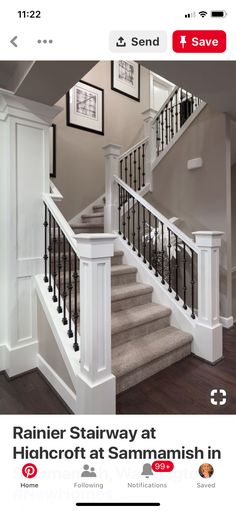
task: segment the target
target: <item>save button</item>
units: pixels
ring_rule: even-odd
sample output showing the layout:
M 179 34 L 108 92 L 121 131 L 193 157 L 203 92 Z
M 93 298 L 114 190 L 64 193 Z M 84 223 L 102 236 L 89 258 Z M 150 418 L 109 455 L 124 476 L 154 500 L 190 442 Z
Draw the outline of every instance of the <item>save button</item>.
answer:
M 226 48 L 226 33 L 221 30 L 178 30 L 173 33 L 172 42 L 172 46 L 174 51 L 178 53 L 221 53 L 225 52 Z

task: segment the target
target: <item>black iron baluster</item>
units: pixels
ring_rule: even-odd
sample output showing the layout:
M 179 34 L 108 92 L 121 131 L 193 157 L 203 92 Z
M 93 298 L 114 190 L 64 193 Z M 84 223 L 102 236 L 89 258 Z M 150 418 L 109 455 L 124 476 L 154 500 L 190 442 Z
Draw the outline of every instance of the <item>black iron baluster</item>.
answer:
M 127 197 L 127 192 L 122 188 L 123 196 L 122 201 L 123 199 L 123 238 L 125 241 L 126 237 L 126 229 L 125 212 L 126 197 L 125 199 L 126 195 Z
M 49 243 L 48 247 L 49 257 L 49 280 L 48 291 L 51 292 L 52 292 L 53 288 L 52 287 L 52 216 L 50 210 L 49 211 Z
M 158 118 L 156 122 L 156 140 L 157 152 L 157 156 L 159 156 L 160 152 L 160 139 L 161 141 L 160 136 L 160 118 Z
M 56 268 L 56 222 L 53 216 L 53 280 L 54 278 L 53 287 L 53 296 L 52 298 L 54 302 L 57 302 L 56 289 L 56 279 L 57 275 Z
M 121 187 L 122 186 L 118 185 L 119 202 L 118 210 L 119 212 L 119 228 L 118 232 L 120 236 L 121 234 Z
M 48 276 L 47 263 L 48 257 L 47 250 L 48 252 L 47 239 L 47 230 L 48 224 L 47 217 L 48 209 L 45 203 L 44 202 L 45 212 L 44 228 L 44 265 L 45 269 L 44 282 L 48 283 Z
M 164 128 L 163 111 L 161 113 L 161 149 L 163 152 L 164 146 Z
M 140 241 L 141 232 L 140 219 L 140 204 L 138 201 L 137 205 L 138 211 L 138 224 L 137 228 L 138 236 L 138 257 L 141 257 L 140 248 L 140 244 L 141 246 Z
M 73 337 L 72 324 L 71 326 L 72 320 L 72 309 L 71 304 L 72 306 L 72 287 L 73 289 L 71 275 L 72 274 L 71 257 L 71 246 L 72 245 L 68 244 L 69 252 L 69 275 L 68 292 L 69 304 L 68 302 L 69 314 L 69 328 L 67 333 L 69 338 Z
M 120 178 L 122 181 L 123 177 L 123 160 L 120 160 Z
M 164 270 L 164 226 L 163 222 L 159 222 L 161 223 L 161 274 L 162 278 L 161 282 L 164 286 L 165 285 Z
M 136 192 L 137 188 L 137 184 L 136 171 L 136 149 L 134 152 L 134 189 Z
M 132 227 L 133 231 L 132 235 L 133 241 L 133 251 L 136 251 L 135 244 L 135 233 L 136 235 L 135 230 L 135 205 L 134 196 L 132 199 L 132 219 L 133 223 Z
M 183 307 L 186 311 L 187 308 L 186 299 L 187 286 L 186 285 L 186 261 L 187 263 L 186 256 L 186 245 L 187 244 L 183 243 L 183 303 Z
M 171 292 L 172 292 L 171 281 L 171 237 L 170 228 L 166 228 L 168 229 L 168 246 L 167 244 L 168 250 L 168 291 Z
M 126 155 L 125 160 L 125 181 L 127 185 L 128 177 L 128 167 L 127 160 L 128 162 L 127 157 Z
M 155 276 L 158 276 L 158 254 L 157 237 L 158 233 L 157 228 L 157 217 L 155 217 Z
M 171 120 L 171 140 L 174 136 L 174 132 L 173 121 L 174 121 L 173 116 L 174 118 L 173 113 L 173 96 L 171 99 L 171 116 L 170 114 Z
M 142 173 L 143 181 L 142 186 L 145 186 L 145 144 L 142 144 Z
M 196 316 L 195 315 L 194 298 L 194 286 L 195 282 L 194 277 L 194 252 L 191 248 L 191 303 L 192 313 L 191 315 L 192 319 L 195 319 Z
M 151 221 L 151 213 L 149 210 L 149 269 L 152 269 L 152 245 L 151 234 L 152 230 Z
M 129 170 L 130 184 L 130 188 L 132 188 L 132 153 L 130 153 L 129 158 Z
M 65 326 L 68 322 L 66 315 L 66 300 L 67 296 L 66 287 L 66 263 L 67 259 L 66 252 L 66 239 L 64 233 L 63 236 L 63 295 L 62 293 L 63 301 L 63 315 L 62 322 Z
M 179 299 L 179 291 L 178 293 L 179 287 L 179 275 L 178 271 L 179 267 L 178 258 L 178 237 L 175 233 L 175 253 L 176 257 L 175 270 L 175 289 L 176 293 L 175 298 L 178 302 Z
M 127 241 L 128 245 L 131 245 L 130 240 L 130 208 L 129 203 L 130 199 L 130 195 L 128 192 L 127 197 L 127 204 L 128 210 L 127 214 L 128 226 L 128 232 Z
M 78 291 L 77 287 L 78 277 L 77 265 L 78 261 L 77 255 L 73 250 L 74 256 L 74 271 L 73 275 L 74 283 L 74 313 L 73 317 L 74 321 L 74 341 L 73 345 L 74 351 L 78 351 L 79 350 L 78 339 L 78 316 L 79 318 L 78 309 Z
M 141 188 L 141 157 L 140 153 L 141 149 L 139 146 L 138 151 L 138 177 L 139 181 L 138 190 L 142 189 Z
M 143 263 L 146 263 L 146 239 L 145 230 L 146 226 L 145 213 L 145 208 L 146 207 L 142 206 L 143 212 L 143 230 L 142 235 L 143 233 Z
M 58 313 L 60 313 L 62 312 L 61 301 L 61 231 L 59 225 L 58 226 L 58 266 L 57 264 L 58 272 L 58 304 L 57 309 Z
M 175 134 L 177 134 L 178 130 L 178 89 L 175 93 Z
M 168 144 L 168 110 L 166 105 L 165 110 L 165 141 L 167 147 Z

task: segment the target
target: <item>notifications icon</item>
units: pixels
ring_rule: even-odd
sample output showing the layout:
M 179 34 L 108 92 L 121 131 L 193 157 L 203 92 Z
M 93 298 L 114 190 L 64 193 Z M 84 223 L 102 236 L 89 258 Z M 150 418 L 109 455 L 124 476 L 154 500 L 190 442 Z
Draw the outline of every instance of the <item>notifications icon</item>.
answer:
M 37 468 L 34 464 L 30 463 L 23 465 L 22 472 L 23 476 L 30 479 L 33 478 L 37 475 Z

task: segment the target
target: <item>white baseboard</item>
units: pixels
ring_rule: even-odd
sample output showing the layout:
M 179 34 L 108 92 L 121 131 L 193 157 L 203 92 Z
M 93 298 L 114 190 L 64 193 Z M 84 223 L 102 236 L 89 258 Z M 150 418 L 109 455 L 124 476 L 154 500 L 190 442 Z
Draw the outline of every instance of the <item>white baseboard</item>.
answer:
M 0 371 L 2 371 L 6 369 L 6 346 L 5 344 L 0 346 Z
M 44 376 L 53 387 L 65 402 L 70 409 L 76 414 L 76 395 L 60 377 L 54 370 L 45 360 L 42 356 L 38 354 L 37 358 L 37 362 L 38 368 Z
M 12 348 L 5 344 L 5 368 L 8 376 L 11 377 L 15 376 L 33 369 L 37 367 L 38 342 L 34 341 L 27 344 L 20 345 Z
M 227 317 L 222 317 L 221 315 L 220 320 L 221 322 L 223 327 L 226 328 L 230 328 L 232 327 L 234 323 L 234 319 L 233 316 Z

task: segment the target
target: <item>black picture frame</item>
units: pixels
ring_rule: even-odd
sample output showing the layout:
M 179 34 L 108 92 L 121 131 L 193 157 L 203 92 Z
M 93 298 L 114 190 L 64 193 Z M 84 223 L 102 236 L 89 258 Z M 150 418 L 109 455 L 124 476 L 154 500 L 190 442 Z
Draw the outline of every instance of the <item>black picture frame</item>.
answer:
M 67 92 L 66 97 L 66 124 L 67 126 L 104 136 L 104 89 L 89 83 L 81 79 L 74 87 Z M 71 106 L 70 95 L 74 93 L 74 89 L 80 84 L 87 86 L 91 89 L 94 89 L 94 91 L 98 91 L 99 96 L 100 100 L 99 99 L 100 104 L 98 110 L 99 108 L 99 113 L 101 118 L 100 121 L 100 129 L 96 129 L 89 126 L 79 124 L 72 121 Z M 92 126 L 92 122 L 90 118 L 90 123 Z M 79 114 L 78 117 L 79 120 Z
M 52 178 L 56 178 L 56 124 L 52 124 L 51 128 L 52 132 L 52 134 L 50 142 L 51 147 L 50 148 L 51 155 L 50 156 L 50 177 Z
M 140 66 L 141 65 L 136 62 L 132 61 L 125 61 L 124 59 L 121 61 L 111 61 L 111 88 L 112 90 L 132 99 L 138 102 L 140 102 Z M 127 86 L 125 91 L 124 88 L 122 90 L 122 84 L 119 88 L 115 83 L 116 80 L 115 75 L 115 68 L 119 62 L 126 62 L 136 66 L 137 71 L 137 76 L 136 78 L 137 82 L 136 93 L 132 94 L 127 91 Z

